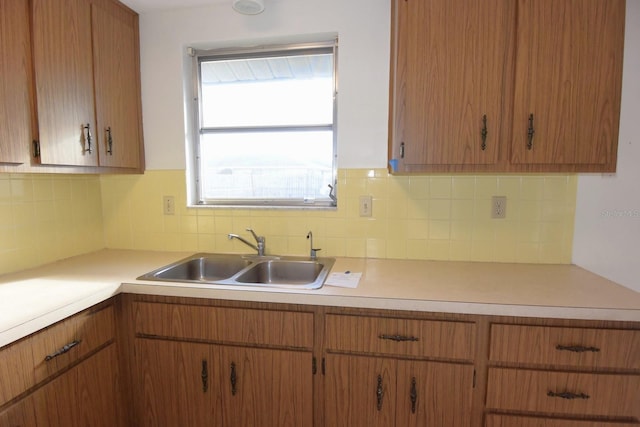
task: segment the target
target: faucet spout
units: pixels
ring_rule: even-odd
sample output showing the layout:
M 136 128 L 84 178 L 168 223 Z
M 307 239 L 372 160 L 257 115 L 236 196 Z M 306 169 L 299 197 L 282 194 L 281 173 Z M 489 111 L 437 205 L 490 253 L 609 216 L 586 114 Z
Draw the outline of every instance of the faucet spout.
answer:
M 259 256 L 264 256 L 265 252 L 265 238 L 262 236 L 258 236 L 252 229 L 248 228 L 246 230 L 251 232 L 257 243 L 257 245 L 253 244 L 242 237 L 236 234 L 230 233 L 228 235 L 228 239 L 231 240 L 235 238 L 239 240 L 256 251 Z

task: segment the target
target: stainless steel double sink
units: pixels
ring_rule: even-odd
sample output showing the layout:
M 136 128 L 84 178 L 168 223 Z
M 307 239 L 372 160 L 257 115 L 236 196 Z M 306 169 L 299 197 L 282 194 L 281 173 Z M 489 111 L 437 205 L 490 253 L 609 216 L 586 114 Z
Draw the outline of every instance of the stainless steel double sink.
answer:
M 142 275 L 137 279 L 144 280 L 221 285 L 270 287 L 286 288 L 317 289 L 322 287 L 335 261 L 333 258 L 323 258 L 311 259 L 307 257 L 277 256 L 265 256 L 203 253 L 198 253 L 189 257 Z

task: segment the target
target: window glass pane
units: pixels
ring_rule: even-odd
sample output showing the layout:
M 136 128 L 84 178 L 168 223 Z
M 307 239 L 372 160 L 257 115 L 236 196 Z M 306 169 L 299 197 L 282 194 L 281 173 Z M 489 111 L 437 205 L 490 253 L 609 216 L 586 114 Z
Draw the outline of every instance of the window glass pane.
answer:
M 328 124 L 333 123 L 333 54 L 314 54 L 259 58 L 214 60 L 210 59 L 203 60 L 200 64 L 201 80 L 202 127 L 209 128 L 255 126 L 309 125 Z
M 306 131 L 234 132 L 218 132 L 201 135 L 201 155 L 200 160 L 201 182 L 201 195 L 203 199 L 292 199 L 329 200 L 329 190 L 328 185 L 333 183 L 333 132 L 329 130 L 310 130 Z

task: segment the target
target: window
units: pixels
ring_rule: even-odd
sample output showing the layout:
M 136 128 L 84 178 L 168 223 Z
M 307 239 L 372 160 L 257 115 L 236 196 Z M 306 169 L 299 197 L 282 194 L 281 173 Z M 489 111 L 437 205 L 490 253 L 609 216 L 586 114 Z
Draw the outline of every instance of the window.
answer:
M 195 51 L 194 64 L 197 68 L 197 109 L 198 121 L 190 177 L 196 205 L 257 207 L 311 207 L 324 208 L 336 205 L 334 188 L 336 176 L 336 41 L 328 43 L 283 46 L 246 50 Z

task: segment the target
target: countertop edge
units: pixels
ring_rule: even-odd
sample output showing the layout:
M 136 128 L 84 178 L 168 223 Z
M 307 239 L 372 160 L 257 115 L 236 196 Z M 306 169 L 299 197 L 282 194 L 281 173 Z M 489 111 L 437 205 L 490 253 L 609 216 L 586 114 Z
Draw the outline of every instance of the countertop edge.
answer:
M 363 271 L 363 279 L 356 290 L 326 286 L 316 291 L 224 287 L 148 281 L 134 279 L 139 275 L 191 254 L 181 253 L 104 249 L 21 272 L 5 275 L 0 278 L 0 292 L 4 287 L 5 316 L 0 325 L 0 348 L 10 344 L 120 293 L 319 306 L 380 309 L 432 313 L 453 313 L 475 315 L 527 317 L 604 321 L 640 322 L 640 294 L 576 266 L 546 266 L 420 261 L 337 258 L 334 271 Z M 48 290 L 33 300 L 33 292 Z M 605 296 L 603 304 L 597 295 Z M 12 312 L 21 313 L 12 318 Z
M 119 285 L 108 288 L 104 288 L 90 295 L 44 313 L 37 317 L 1 332 L 0 333 L 0 348 L 4 347 L 52 325 L 117 295 L 120 294 L 121 286 Z

